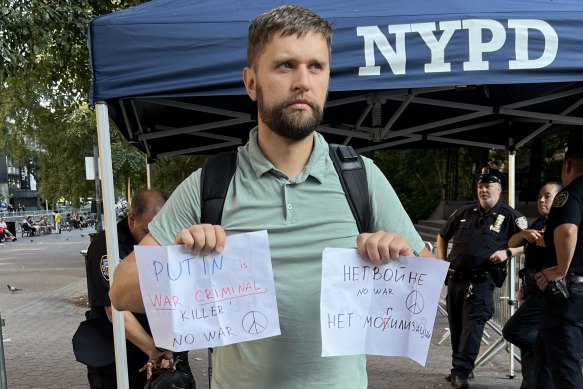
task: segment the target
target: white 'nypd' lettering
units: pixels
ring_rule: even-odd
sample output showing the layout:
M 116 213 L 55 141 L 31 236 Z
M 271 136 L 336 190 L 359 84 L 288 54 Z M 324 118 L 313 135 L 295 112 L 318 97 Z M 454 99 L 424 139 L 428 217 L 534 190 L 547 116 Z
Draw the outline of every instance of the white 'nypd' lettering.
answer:
M 506 42 L 507 32 L 503 24 L 498 21 L 490 19 L 471 19 L 434 22 L 391 25 L 387 26 L 389 34 L 394 35 L 394 48 L 378 26 L 361 26 L 356 28 L 357 36 L 364 37 L 364 50 L 365 66 L 359 68 L 359 76 L 379 76 L 382 68 L 375 63 L 375 45 L 387 62 L 393 74 L 398 75 L 403 75 L 407 73 L 406 34 L 416 33 L 420 36 L 430 51 L 431 59 L 429 63 L 424 64 L 424 73 L 442 73 L 451 71 L 451 62 L 446 62 L 445 55 L 445 49 L 456 31 L 467 30 L 468 60 L 462 63 L 464 71 L 482 71 L 489 70 L 489 61 L 484 60 L 484 53 L 491 53 L 500 50 Z M 507 24 L 508 29 L 514 30 L 515 44 L 514 50 L 516 58 L 508 61 L 508 68 L 514 70 L 543 68 L 551 64 L 556 58 L 559 42 L 558 35 L 551 25 L 542 20 L 532 19 L 508 19 Z M 543 36 L 544 49 L 539 58 L 529 58 L 529 37 L 532 32 L 537 32 Z M 488 36 L 489 40 L 483 41 L 483 36 Z

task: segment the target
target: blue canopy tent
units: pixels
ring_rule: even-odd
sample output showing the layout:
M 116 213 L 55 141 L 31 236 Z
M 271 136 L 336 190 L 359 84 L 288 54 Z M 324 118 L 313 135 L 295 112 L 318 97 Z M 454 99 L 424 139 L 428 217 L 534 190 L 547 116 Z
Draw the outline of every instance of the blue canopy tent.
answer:
M 580 0 L 448 1 L 393 1 L 386 4 L 352 1 L 306 1 L 300 2 L 332 21 L 334 26 L 330 96 L 321 130 L 331 141 L 350 144 L 362 151 L 414 143 L 423 147 L 440 142 L 502 148 L 518 145 L 550 127 L 583 125 L 580 99 L 583 95 L 583 4 Z M 249 23 L 256 15 L 284 2 L 280 1 L 222 1 L 219 7 L 214 1 L 159 0 L 92 20 L 89 29 L 89 42 L 93 75 L 91 102 L 107 102 L 112 119 L 125 136 L 151 157 L 190 153 L 210 153 L 243 144 L 254 122 L 255 108 L 244 92 L 241 72 L 246 62 L 246 34 Z
M 510 163 L 509 192 L 513 194 L 513 150 L 544 133 L 583 126 L 583 2 L 579 0 L 396 0 L 387 2 L 352 0 L 307 0 L 298 2 L 331 21 L 334 28 L 330 92 L 323 123 L 319 129 L 331 142 L 349 144 L 361 151 L 395 147 L 429 147 L 443 145 L 472 145 L 509 150 Z M 249 22 L 257 15 L 287 1 L 234 1 L 156 0 L 136 7 L 94 19 L 89 25 L 89 42 L 92 79 L 90 101 L 97 111 L 108 241 L 112 270 L 117 264 L 117 248 L 113 216 L 108 220 L 113 199 L 108 124 L 111 118 L 121 132 L 151 159 L 176 154 L 212 153 L 244 144 L 256 120 L 256 108 L 245 94 L 241 71 L 246 63 L 246 38 Z

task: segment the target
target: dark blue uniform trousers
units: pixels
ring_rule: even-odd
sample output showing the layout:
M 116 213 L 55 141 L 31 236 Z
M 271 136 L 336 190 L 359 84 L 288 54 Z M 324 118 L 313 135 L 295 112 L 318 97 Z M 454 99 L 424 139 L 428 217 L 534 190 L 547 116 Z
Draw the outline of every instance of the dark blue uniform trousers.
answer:
M 583 353 L 583 284 L 569 285 L 570 295 L 569 299 L 563 302 L 550 301 L 545 295 L 543 306 L 543 321 L 539 330 L 539 336 L 540 340 L 535 351 L 537 360 L 537 366 L 547 365 L 551 372 L 552 378 L 556 388 L 565 389 L 583 389 L 582 359 Z
M 554 389 L 549 370 L 544 366 L 539 367 L 539 371 L 535 366 L 535 346 L 542 315 L 542 308 L 543 298 L 541 293 L 536 291 L 527 292 L 527 296 L 516 311 L 503 327 L 503 336 L 505 339 L 519 348 L 521 353 L 521 364 L 523 380 L 521 387 L 523 389 Z
M 449 278 L 448 283 L 447 308 L 452 348 L 452 375 L 466 377 L 473 371 L 480 346 L 485 324 L 494 314 L 493 296 L 494 284 L 490 278 L 480 283 L 473 284 L 472 295 L 466 298 L 470 282 L 465 280 L 458 280 Z

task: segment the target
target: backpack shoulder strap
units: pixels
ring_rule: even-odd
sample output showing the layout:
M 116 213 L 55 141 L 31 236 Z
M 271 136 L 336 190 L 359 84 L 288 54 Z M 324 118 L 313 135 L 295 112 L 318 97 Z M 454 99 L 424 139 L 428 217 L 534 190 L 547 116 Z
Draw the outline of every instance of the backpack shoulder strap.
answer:
M 334 144 L 329 144 L 329 153 L 339 177 L 342 187 L 346 195 L 348 202 L 357 224 L 358 229 L 360 233 L 368 232 L 370 227 L 370 205 L 367 179 L 363 161 L 361 156 L 350 146 Z
M 221 224 L 223 209 L 226 196 L 230 183 L 236 169 L 237 151 L 230 151 L 218 154 L 205 162 L 202 168 L 201 179 L 201 223 L 207 223 L 215 225 Z

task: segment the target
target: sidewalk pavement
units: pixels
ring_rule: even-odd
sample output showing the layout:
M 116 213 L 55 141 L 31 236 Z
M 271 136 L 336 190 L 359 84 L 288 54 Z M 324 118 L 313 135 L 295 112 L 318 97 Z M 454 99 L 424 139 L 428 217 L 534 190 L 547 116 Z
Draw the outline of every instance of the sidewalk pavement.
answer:
M 2 329 L 8 388 L 13 389 L 53 388 L 58 389 L 88 389 L 85 366 L 76 361 L 72 350 L 71 339 L 86 310 L 86 283 L 84 261 L 80 251 L 89 245 L 88 231 L 73 230 L 73 231 L 33 238 L 18 238 L 18 241 L 0 245 L 0 284 L 10 284 L 23 289 L 12 294 L 5 285 L 0 285 L 0 313 L 6 324 Z M 438 343 L 446 331 L 447 319 L 437 314 L 428 359 L 425 368 L 406 358 L 368 356 L 369 389 L 402 388 L 451 388 L 444 378 L 451 365 L 451 352 L 449 340 Z M 469 382 L 472 389 L 498 388 L 520 388 L 520 363 L 515 363 L 516 378 L 509 380 L 510 364 L 509 354 L 503 349 L 487 363 L 475 369 L 475 379 Z M 189 352 L 189 360 L 199 389 L 208 389 L 207 350 L 194 350 Z M 491 343 L 499 338 L 490 329 Z M 482 344 L 482 353 L 489 347 Z

